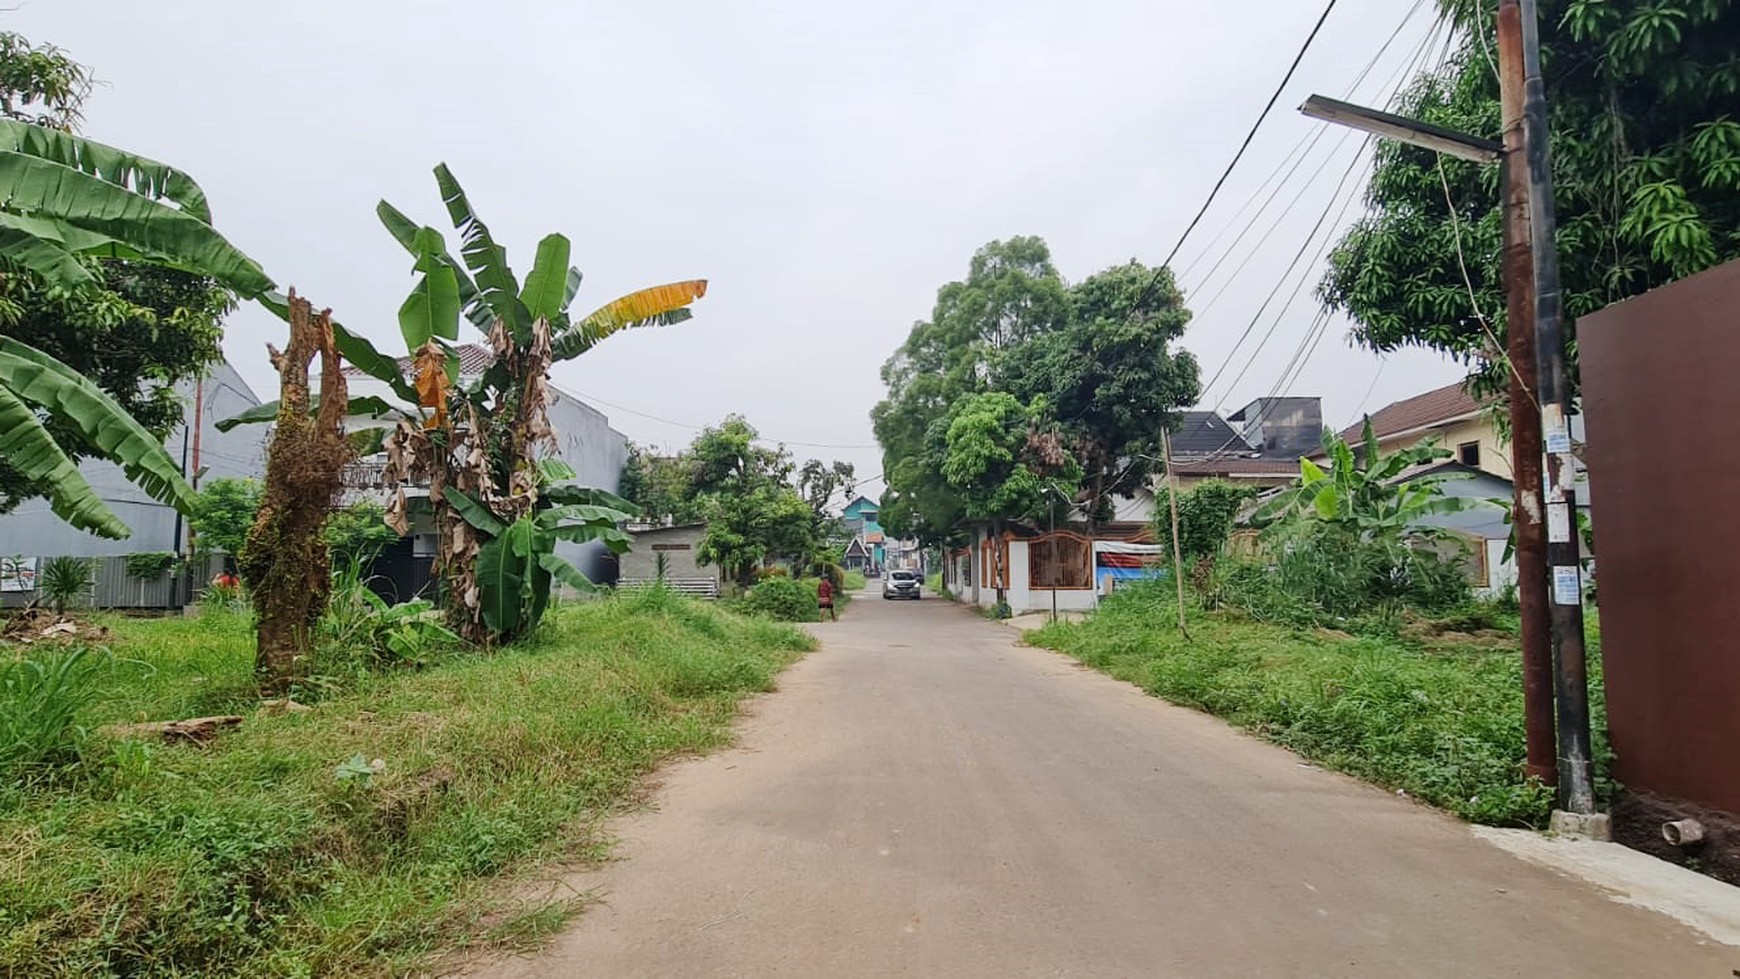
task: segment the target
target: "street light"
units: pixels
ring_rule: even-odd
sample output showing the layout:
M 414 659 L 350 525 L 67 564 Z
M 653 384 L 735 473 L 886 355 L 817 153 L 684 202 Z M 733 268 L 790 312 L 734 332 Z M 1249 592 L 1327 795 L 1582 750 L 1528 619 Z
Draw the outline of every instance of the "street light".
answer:
M 1572 402 L 1564 361 L 1562 314 L 1545 91 L 1541 71 L 1536 0 L 1499 0 L 1496 19 L 1501 104 L 1505 141 L 1498 143 L 1396 115 L 1314 95 L 1300 109 L 1306 115 L 1478 163 L 1504 161 L 1506 241 L 1530 267 L 1526 275 L 1518 273 L 1508 246 L 1505 261 L 1511 325 L 1532 311 L 1532 336 L 1511 330 L 1512 418 L 1529 417 L 1532 437 L 1542 445 L 1540 472 L 1518 444 L 1512 453 L 1531 467 L 1515 469 L 1518 518 L 1527 513 L 1545 513 L 1545 541 L 1534 535 L 1530 544 L 1543 550 L 1551 573 L 1550 650 L 1544 657 L 1531 650 L 1528 608 L 1525 602 L 1525 709 L 1528 714 L 1530 770 L 1538 770 L 1536 732 L 1543 719 L 1534 679 L 1545 658 L 1557 693 L 1559 802 L 1569 815 L 1564 828 L 1602 833 L 1604 828 L 1590 818 L 1594 810 L 1579 546 L 1574 530 L 1574 467 L 1568 423 Z M 1526 388 L 1518 362 L 1533 361 L 1538 414 L 1523 411 L 1515 395 Z M 1539 601 L 1547 604 L 1548 568 L 1542 566 L 1538 581 Z M 1525 526 L 1517 526 L 1520 575 Z M 1540 535 L 1538 521 L 1528 530 Z
M 1477 163 L 1497 162 L 1503 157 L 1504 147 L 1499 142 L 1458 132 L 1426 122 L 1314 94 L 1310 95 L 1298 111 L 1309 117 L 1397 140 Z

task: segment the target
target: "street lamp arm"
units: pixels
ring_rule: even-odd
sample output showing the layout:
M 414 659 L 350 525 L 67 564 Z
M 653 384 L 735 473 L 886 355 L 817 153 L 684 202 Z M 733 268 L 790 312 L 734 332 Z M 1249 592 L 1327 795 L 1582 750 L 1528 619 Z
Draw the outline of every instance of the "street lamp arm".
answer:
M 1310 117 L 1390 138 L 1466 160 L 1483 163 L 1497 162 L 1503 154 L 1503 145 L 1499 142 L 1462 133 L 1426 122 L 1313 94 L 1307 98 L 1299 111 Z

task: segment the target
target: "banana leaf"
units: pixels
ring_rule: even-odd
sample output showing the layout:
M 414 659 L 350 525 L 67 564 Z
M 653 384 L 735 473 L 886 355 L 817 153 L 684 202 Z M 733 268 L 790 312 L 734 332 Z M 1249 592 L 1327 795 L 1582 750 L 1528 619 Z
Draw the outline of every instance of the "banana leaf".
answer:
M 116 401 L 94 383 L 51 356 L 10 337 L 0 336 L 0 385 L 8 389 L 14 398 L 37 405 L 58 419 L 73 426 L 101 456 L 121 466 L 128 479 L 154 499 L 186 514 L 191 513 L 195 495 L 184 479 L 175 460 L 168 455 L 160 440 L 131 417 Z
M 79 169 L 15 150 L 0 149 L 0 198 L 6 211 L 16 214 L 58 220 L 127 244 L 145 255 L 198 270 L 244 296 L 253 297 L 272 290 L 273 284 L 260 267 L 197 215 L 157 201 Z
M 0 383 L 0 457 L 25 477 L 43 483 L 53 512 L 74 527 L 111 539 L 124 539 L 132 532 L 105 504 L 43 425 L 32 409 Z

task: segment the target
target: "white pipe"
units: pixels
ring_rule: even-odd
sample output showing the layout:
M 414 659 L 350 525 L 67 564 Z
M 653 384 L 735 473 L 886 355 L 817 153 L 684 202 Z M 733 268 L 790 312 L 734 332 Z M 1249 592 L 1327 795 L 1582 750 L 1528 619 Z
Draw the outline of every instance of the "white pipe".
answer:
M 1705 833 L 1702 824 L 1696 819 L 1687 818 L 1674 821 L 1665 822 L 1661 829 L 1663 838 L 1669 843 L 1677 847 L 1695 844 L 1704 841 Z

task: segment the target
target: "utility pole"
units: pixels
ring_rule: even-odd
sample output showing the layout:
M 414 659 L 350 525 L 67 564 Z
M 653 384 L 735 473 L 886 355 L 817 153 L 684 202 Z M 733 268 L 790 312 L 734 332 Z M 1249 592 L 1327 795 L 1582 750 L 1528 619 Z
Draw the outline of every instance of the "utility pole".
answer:
M 1050 561 L 1051 622 L 1056 624 L 1058 613 L 1057 585 L 1059 576 L 1057 564 L 1056 531 L 1055 513 L 1056 501 L 1054 497 L 1048 507 L 1048 515 L 1050 519 L 1049 539 Z M 1056 488 L 1052 485 L 1050 495 L 1055 497 Z
M 1188 642 L 1190 638 L 1186 625 L 1181 553 L 1180 529 L 1177 498 L 1178 494 L 1175 475 L 1171 461 L 1169 437 L 1169 431 L 1162 429 L 1162 459 L 1166 474 L 1169 502 L 1173 558 L 1173 575 L 1176 585 L 1178 609 L 1178 628 Z
M 1524 71 L 1519 0 L 1500 0 L 1497 15 L 1497 48 L 1500 82 L 1503 154 L 1501 162 L 1504 236 L 1502 263 L 1506 297 L 1507 343 L 1512 474 L 1514 493 L 1512 512 L 1521 629 L 1526 747 L 1525 774 L 1551 786 L 1557 783 L 1552 650 L 1545 537 L 1541 505 L 1542 469 L 1541 417 L 1531 385 L 1536 375 L 1534 288 L 1529 216 L 1529 174 L 1523 120 Z
M 1558 798 L 1561 809 L 1574 816 L 1593 815 L 1594 806 L 1579 545 L 1575 523 L 1574 465 L 1569 425 L 1572 401 L 1564 360 L 1562 314 L 1546 100 L 1541 72 L 1536 0 L 1520 0 L 1522 53 L 1524 66 L 1524 128 L 1529 177 L 1529 228 L 1534 260 L 1537 371 L 1543 453 L 1547 556 L 1551 578 L 1551 621 L 1555 671 L 1558 730 Z

